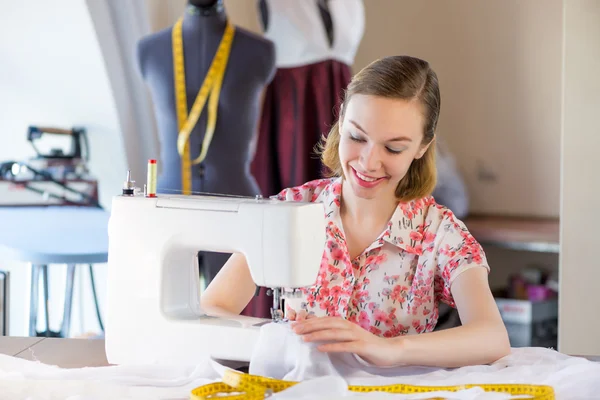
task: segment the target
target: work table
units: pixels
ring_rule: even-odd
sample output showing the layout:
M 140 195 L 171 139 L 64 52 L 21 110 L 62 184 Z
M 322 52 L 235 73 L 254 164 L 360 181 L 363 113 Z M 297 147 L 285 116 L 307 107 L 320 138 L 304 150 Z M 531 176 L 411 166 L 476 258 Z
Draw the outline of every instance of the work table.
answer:
M 105 353 L 104 340 L 100 339 L 72 339 L 52 338 L 30 337 L 14 337 L 0 336 L 0 354 L 3 354 L 28 360 L 37 361 L 45 364 L 54 365 L 64 368 L 100 367 L 109 365 Z
M 45 364 L 58 366 L 62 368 L 72 368 L 95 367 L 109 366 L 105 353 L 104 340 L 100 339 L 74 339 L 52 338 L 28 337 L 12 337 L 0 336 L 0 354 L 3 354 L 29 360 L 38 361 Z M 600 356 L 590 356 L 585 358 L 595 361 L 600 362 Z

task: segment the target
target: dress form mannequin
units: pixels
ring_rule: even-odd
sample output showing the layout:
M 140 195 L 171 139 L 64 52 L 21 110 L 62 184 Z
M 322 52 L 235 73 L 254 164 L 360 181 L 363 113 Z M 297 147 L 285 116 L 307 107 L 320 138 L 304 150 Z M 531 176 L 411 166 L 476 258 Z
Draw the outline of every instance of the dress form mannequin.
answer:
M 260 36 L 236 27 L 220 92 L 215 131 L 204 162 L 191 166 L 192 192 L 203 192 L 249 196 L 262 194 L 250 171 L 260 114 L 260 101 L 262 92 L 272 79 L 275 71 L 275 54 L 272 42 Z M 181 158 L 177 150 L 178 122 L 176 106 L 173 60 L 172 31 L 171 27 L 142 38 L 137 45 L 138 68 L 151 93 L 161 148 L 159 163 L 160 173 L 157 180 L 157 192 L 174 194 L 182 191 L 182 175 Z M 189 113 L 208 71 L 224 33 L 228 20 L 222 0 L 189 0 L 182 24 L 182 34 L 187 105 Z M 208 253 L 199 253 L 200 268 L 207 284 L 211 281 L 226 261 L 230 254 Z M 200 153 L 207 125 L 208 101 L 190 136 L 189 143 L 191 159 L 195 159 Z

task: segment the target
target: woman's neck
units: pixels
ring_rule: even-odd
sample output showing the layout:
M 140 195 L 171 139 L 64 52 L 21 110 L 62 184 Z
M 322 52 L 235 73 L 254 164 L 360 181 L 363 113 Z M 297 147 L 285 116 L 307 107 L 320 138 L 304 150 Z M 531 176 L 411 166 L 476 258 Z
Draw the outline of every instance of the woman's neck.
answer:
M 377 199 L 365 199 L 357 197 L 353 192 L 352 188 L 348 182 L 342 181 L 341 215 L 345 219 L 349 219 L 354 223 L 359 224 L 378 225 L 387 223 L 393 214 L 398 205 L 397 199 L 393 197 Z
M 227 15 L 223 6 L 223 2 L 219 0 L 209 7 L 201 7 L 188 4 L 183 23 L 183 30 L 190 30 L 207 32 L 214 31 L 222 32 L 227 22 Z

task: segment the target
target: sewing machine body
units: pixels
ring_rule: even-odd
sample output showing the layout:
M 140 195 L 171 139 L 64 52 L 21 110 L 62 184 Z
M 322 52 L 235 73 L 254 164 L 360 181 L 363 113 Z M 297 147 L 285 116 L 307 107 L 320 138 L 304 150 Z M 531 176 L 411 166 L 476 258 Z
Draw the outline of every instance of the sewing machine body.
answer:
M 106 333 L 106 354 L 110 364 L 155 364 L 194 365 L 207 356 L 222 360 L 249 361 L 261 326 L 271 320 L 241 316 L 221 317 L 209 316 L 201 309 L 197 251 L 238 252 L 245 254 L 253 280 L 257 285 L 272 288 L 299 288 L 313 285 L 316 281 L 325 243 L 325 222 L 322 204 L 285 202 L 267 199 L 233 198 L 210 196 L 159 196 L 155 198 L 136 196 L 118 196 L 113 199 L 109 228 L 108 285 Z

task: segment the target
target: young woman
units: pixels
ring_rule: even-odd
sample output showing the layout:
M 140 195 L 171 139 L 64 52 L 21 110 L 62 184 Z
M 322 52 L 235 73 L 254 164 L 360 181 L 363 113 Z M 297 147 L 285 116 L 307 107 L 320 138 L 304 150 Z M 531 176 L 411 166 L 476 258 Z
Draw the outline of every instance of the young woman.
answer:
M 308 342 L 324 342 L 317 347 L 323 352 L 353 352 L 375 366 L 391 366 L 401 364 L 450 367 L 490 363 L 508 354 L 510 349 L 507 333 L 487 281 L 489 268 L 482 248 L 450 210 L 436 203 L 430 195 L 436 183 L 434 144 L 436 126 L 440 110 L 440 95 L 436 74 L 425 61 L 408 56 L 394 56 L 375 61 L 356 74 L 347 89 L 338 120 L 327 136 L 321 148 L 322 161 L 331 170 L 331 177 L 284 190 L 275 197 L 284 201 L 322 202 L 325 208 L 327 223 L 327 241 L 317 282 L 313 287 L 305 289 L 300 299 L 286 299 L 286 314 L 293 321 L 293 330 Z M 243 255 L 234 254 L 202 295 L 202 304 L 239 314 L 252 298 L 255 288 Z M 461 319 L 462 326 L 434 332 L 440 301 L 456 307 Z

